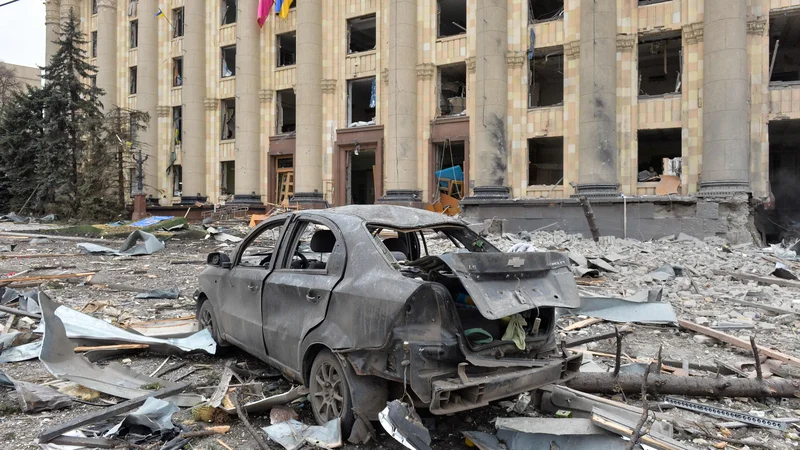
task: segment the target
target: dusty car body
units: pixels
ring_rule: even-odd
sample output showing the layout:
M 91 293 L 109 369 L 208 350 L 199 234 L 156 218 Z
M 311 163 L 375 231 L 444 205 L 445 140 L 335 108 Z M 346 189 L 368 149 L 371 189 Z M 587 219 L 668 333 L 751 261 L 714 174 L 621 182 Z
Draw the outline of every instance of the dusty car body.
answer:
M 406 389 L 418 406 L 428 407 L 433 414 L 450 413 L 483 406 L 493 401 L 568 378 L 578 372 L 580 357 L 557 349 L 555 338 L 555 308 L 579 306 L 579 294 L 564 254 L 553 252 L 527 253 L 502 253 L 457 219 L 417 209 L 385 205 L 373 205 L 302 211 L 271 218 L 254 229 L 230 256 L 219 253 L 209 255 L 207 267 L 199 277 L 198 316 L 201 326 L 209 327 L 220 345 L 232 344 L 282 370 L 285 375 L 307 385 L 311 391 L 311 403 L 318 422 L 339 416 L 346 427 L 354 408 L 374 419 L 390 397 L 399 398 Z M 514 315 L 525 319 L 522 347 L 503 337 Z M 266 243 L 262 250 L 251 250 L 259 238 Z M 272 233 L 274 246 L 270 249 L 264 233 Z M 437 255 L 434 249 L 444 246 L 453 249 Z

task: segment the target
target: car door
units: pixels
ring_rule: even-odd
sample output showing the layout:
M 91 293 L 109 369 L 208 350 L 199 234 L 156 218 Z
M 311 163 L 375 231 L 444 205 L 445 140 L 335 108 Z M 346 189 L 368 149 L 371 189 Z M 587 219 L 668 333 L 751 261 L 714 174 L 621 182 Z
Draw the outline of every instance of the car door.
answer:
M 262 359 L 266 359 L 267 352 L 262 333 L 262 299 L 264 283 L 268 275 L 276 265 L 274 260 L 282 235 L 282 228 L 286 221 L 285 217 L 264 222 L 246 238 L 239 247 L 232 262 L 232 267 L 226 278 L 220 282 L 226 283 L 221 291 L 227 294 L 220 301 L 221 320 L 226 339 Z
M 322 217 L 310 214 L 295 217 L 289 226 L 280 253 L 279 264 L 269 275 L 265 286 L 264 319 L 264 337 L 269 347 L 270 356 L 293 371 L 300 371 L 302 357 L 299 353 L 302 341 L 308 332 L 324 320 L 332 291 L 343 275 L 347 257 L 345 244 L 342 234 L 332 221 Z M 311 253 L 315 253 L 313 234 L 309 230 L 315 232 L 331 232 L 336 241 L 327 249 L 331 252 L 320 252 L 311 257 L 320 259 L 310 267 L 298 267 L 292 268 L 293 262 L 297 263 L 296 251 L 305 247 L 306 242 L 311 246 Z M 324 260 L 324 268 L 320 267 Z

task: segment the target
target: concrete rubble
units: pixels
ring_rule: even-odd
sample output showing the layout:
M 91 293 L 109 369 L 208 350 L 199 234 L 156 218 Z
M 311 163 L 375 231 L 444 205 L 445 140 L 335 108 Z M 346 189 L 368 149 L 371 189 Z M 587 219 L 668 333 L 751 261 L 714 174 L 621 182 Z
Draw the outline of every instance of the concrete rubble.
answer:
M 581 308 L 559 314 L 557 336 L 565 351 L 583 353 L 582 377 L 608 378 L 630 387 L 601 393 L 583 392 L 564 386 L 549 386 L 471 411 L 437 417 L 399 402 L 389 404 L 379 424 L 359 419 L 368 448 L 497 449 L 538 448 L 539 443 L 555 443 L 560 448 L 626 448 L 638 425 L 642 433 L 635 448 L 750 448 L 793 449 L 800 446 L 800 358 L 799 322 L 800 282 L 789 276 L 800 273 L 796 245 L 731 245 L 719 238 L 698 239 L 683 235 L 646 242 L 602 236 L 598 240 L 546 230 L 509 234 L 482 234 L 503 252 L 560 251 L 567 253 L 581 294 Z M 204 344 L 185 340 L 195 332 L 193 293 L 208 252 L 229 251 L 250 228 L 245 223 L 224 223 L 225 232 L 183 241 L 170 236 L 182 231 L 156 233 L 160 251 L 134 258 L 117 250 L 123 242 L 109 240 L 106 253 L 76 254 L 74 241 L 53 236 L 49 243 L 33 243 L 30 238 L 0 234 L 0 245 L 10 245 L 11 252 L 0 253 L 0 283 L 5 311 L 0 317 L 0 374 L 6 382 L 0 383 L 0 447 L 21 448 L 40 442 L 43 448 L 89 448 L 120 444 L 122 440 L 151 448 L 188 442 L 195 448 L 258 448 L 242 417 L 273 448 L 324 447 L 365 448 L 348 443 L 337 422 L 317 427 L 307 399 L 308 391 L 281 378 L 280 373 L 245 353 L 190 352 L 204 349 Z M 666 387 L 685 380 L 767 389 L 775 385 L 795 395 L 774 399 L 764 395 L 667 395 L 657 392 L 662 378 Z M 57 364 L 78 361 L 91 375 L 84 379 Z M 450 246 L 440 235 L 426 237 L 431 254 Z M 51 428 L 72 421 L 82 424 L 52 437 Z M 20 233 L 33 224 L 11 221 L 1 226 Z M 640 380 L 645 378 L 648 412 L 643 414 Z M 124 390 L 105 373 L 127 377 Z M 57 319 L 62 328 L 48 331 L 48 317 Z M 88 318 L 82 329 L 75 329 L 75 318 Z M 60 336 L 55 354 L 47 339 Z M 113 336 L 114 329 L 128 334 L 126 339 Z M 122 424 L 123 433 L 108 431 Z

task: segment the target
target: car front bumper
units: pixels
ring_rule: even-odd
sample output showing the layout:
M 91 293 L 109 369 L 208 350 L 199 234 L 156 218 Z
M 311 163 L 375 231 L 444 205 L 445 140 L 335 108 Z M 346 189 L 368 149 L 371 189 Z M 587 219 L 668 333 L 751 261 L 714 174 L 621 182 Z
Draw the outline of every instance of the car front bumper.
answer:
M 453 413 L 472 409 L 488 405 L 489 402 L 509 397 L 524 392 L 533 390 L 542 386 L 554 383 L 567 381 L 579 372 L 582 355 L 570 355 L 565 358 L 554 358 L 544 366 L 509 371 L 493 374 L 470 377 L 466 380 L 451 379 L 434 381 L 432 385 L 433 393 L 430 409 L 431 413 L 440 415 Z

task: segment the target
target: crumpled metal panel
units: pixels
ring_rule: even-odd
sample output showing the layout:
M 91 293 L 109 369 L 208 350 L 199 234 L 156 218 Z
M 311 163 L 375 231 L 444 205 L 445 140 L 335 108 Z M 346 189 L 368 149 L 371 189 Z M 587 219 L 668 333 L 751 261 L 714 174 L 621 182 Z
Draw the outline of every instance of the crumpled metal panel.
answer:
M 148 255 L 163 250 L 165 246 L 164 242 L 159 241 L 157 237 L 149 233 L 137 229 L 128 236 L 119 250 L 115 250 L 110 248 L 95 244 L 89 243 L 80 243 L 76 245 L 85 253 L 99 255 L 128 256 L 133 256 Z
M 43 313 L 43 320 L 45 327 L 40 359 L 54 376 L 68 380 L 94 390 L 125 399 L 130 399 L 150 394 L 152 391 L 140 388 L 146 385 L 158 385 L 162 387 L 168 387 L 176 384 L 166 380 L 147 376 L 136 372 L 124 366 L 113 362 L 102 368 L 91 363 L 84 357 L 74 352 L 76 345 L 69 340 L 62 320 L 56 314 L 56 304 L 46 295 L 40 292 L 40 302 Z M 180 407 L 191 407 L 205 400 L 201 395 L 184 393 L 168 398 Z
M 460 280 L 483 316 L 490 319 L 498 319 L 538 307 L 550 307 L 573 308 L 581 305 L 577 287 L 569 267 L 569 261 L 564 254 L 556 252 L 522 253 L 446 253 L 437 257 L 450 267 Z
M 581 303 L 579 308 L 568 310 L 558 310 L 565 315 L 583 315 L 602 319 L 613 322 L 626 323 L 670 324 L 676 326 L 678 325 L 678 319 L 672 305 L 667 302 L 644 302 L 632 301 L 620 298 L 606 297 L 580 297 Z
M 61 305 L 56 307 L 54 313 L 61 321 L 66 330 L 66 334 L 69 339 L 83 339 L 100 342 L 107 344 L 148 344 L 151 350 L 166 354 L 180 354 L 191 352 L 203 351 L 213 355 L 216 351 L 216 345 L 209 330 L 205 329 L 183 338 L 168 338 L 164 339 L 146 336 L 119 328 L 102 320 L 79 312 L 65 306 Z M 42 332 L 43 328 L 41 324 L 35 332 Z M 48 297 L 47 301 L 56 306 Z M 40 297 L 45 298 L 45 294 L 41 293 Z

